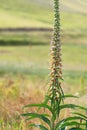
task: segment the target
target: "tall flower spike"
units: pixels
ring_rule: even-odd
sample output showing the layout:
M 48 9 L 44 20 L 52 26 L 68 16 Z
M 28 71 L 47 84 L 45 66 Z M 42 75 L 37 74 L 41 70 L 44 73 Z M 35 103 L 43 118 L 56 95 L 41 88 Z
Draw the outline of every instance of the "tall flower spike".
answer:
M 61 98 L 60 98 L 63 94 L 62 88 L 61 88 L 62 72 L 62 66 L 61 53 L 61 49 L 60 34 L 60 20 L 59 5 L 59 0 L 54 0 L 54 28 L 53 35 L 51 43 L 50 56 L 50 71 L 51 69 L 50 76 L 50 81 L 49 96 L 50 96 L 52 100 L 51 101 L 51 105 L 54 105 L 55 104 L 55 108 L 56 107 L 58 103 L 61 104 L 58 102 L 61 102 Z M 53 103 L 54 101 L 55 103 Z

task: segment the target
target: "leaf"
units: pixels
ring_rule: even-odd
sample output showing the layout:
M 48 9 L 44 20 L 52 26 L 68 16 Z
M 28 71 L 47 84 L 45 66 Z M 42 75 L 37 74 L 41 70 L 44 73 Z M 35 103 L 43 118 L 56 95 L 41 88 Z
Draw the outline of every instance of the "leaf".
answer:
M 87 108 L 73 104 L 64 104 L 60 106 L 60 110 L 65 108 L 69 108 L 73 109 L 78 108 L 84 110 L 86 110 L 87 112 Z
M 61 127 L 70 126 L 83 125 L 85 124 L 83 123 L 81 123 L 74 121 L 70 122 L 64 122 Z
M 78 96 L 75 96 L 70 94 L 68 95 L 60 96 L 63 98 L 78 98 Z
M 73 112 L 73 114 L 81 116 L 86 122 L 87 120 L 87 116 L 86 116 L 82 114 L 77 112 Z
M 24 108 L 29 107 L 39 107 L 46 108 L 52 113 L 53 113 L 52 108 L 48 105 L 44 103 L 40 103 L 42 104 L 29 104 L 25 106 L 24 107 Z
M 68 117 L 64 119 L 65 121 L 78 120 L 83 119 L 83 118 L 78 116 L 74 116 L 72 117 Z
M 85 130 L 81 128 L 76 128 L 74 127 L 69 129 L 70 130 Z
M 87 111 L 87 108 L 82 106 L 76 105 L 77 108 Z
M 76 107 L 76 105 L 72 104 L 62 104 L 64 105 L 60 105 L 60 110 L 67 108 L 75 109 Z
M 30 124 L 31 127 L 33 127 L 33 126 L 38 128 L 42 130 L 48 130 L 45 126 L 36 124 Z
M 49 116 L 48 114 L 44 114 L 32 113 L 25 113 L 21 115 L 24 116 L 34 116 L 38 115 Z
M 83 119 L 84 118 L 77 116 L 73 116 L 75 117 L 70 117 L 66 118 L 61 121 L 57 123 L 55 129 L 56 129 L 67 126 L 76 125 L 85 125 L 85 123 L 80 123 L 73 120 Z M 71 121 L 71 122 L 70 123 L 70 121 Z
M 49 116 L 47 114 L 43 114 L 33 113 L 24 113 L 26 114 L 22 114 L 22 116 L 28 116 L 30 117 L 26 119 L 28 120 L 36 118 L 38 118 L 42 120 L 50 126 L 48 127 L 51 127 L 51 123 L 50 120 L 45 116 Z
M 68 117 L 57 123 L 55 128 L 59 127 L 60 125 L 67 121 L 70 121 L 83 119 L 83 118 L 78 116 L 74 116 L 72 117 Z

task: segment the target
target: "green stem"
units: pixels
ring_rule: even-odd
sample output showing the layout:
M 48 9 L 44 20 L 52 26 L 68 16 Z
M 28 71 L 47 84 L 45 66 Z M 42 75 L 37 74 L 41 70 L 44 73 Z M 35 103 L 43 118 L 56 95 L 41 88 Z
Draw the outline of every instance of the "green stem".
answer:
M 51 124 L 51 130 L 55 130 L 55 123 L 54 114 L 52 115 Z M 53 108 L 55 114 L 55 107 L 54 109 L 55 105 Z
M 51 106 L 53 110 L 54 114 L 52 115 L 51 124 L 51 130 L 55 130 L 55 123 L 57 115 L 57 113 L 59 117 L 59 113 L 57 111 L 59 110 L 56 110 L 57 106 L 61 103 L 58 104 L 58 99 L 57 95 L 58 93 L 60 97 L 61 95 L 61 91 L 60 89 L 61 85 L 60 87 L 59 82 L 58 80 L 62 78 L 61 75 L 61 50 L 60 35 L 60 19 L 59 4 L 59 0 L 54 0 L 54 27 L 53 40 L 51 46 L 51 55 L 52 53 L 51 58 L 51 74 L 50 78 L 51 76 L 52 91 L 52 95 L 51 95 L 52 97 Z
M 55 122 L 56 121 L 52 120 L 52 126 L 51 130 L 55 130 Z
M 51 101 L 51 107 L 53 111 L 53 114 L 51 120 L 51 130 L 55 130 L 55 124 L 56 120 L 59 116 L 60 115 L 59 108 L 61 101 L 61 99 L 60 101 L 62 93 L 61 88 L 62 90 L 61 86 L 61 82 L 60 82 L 62 78 L 61 59 L 61 50 L 60 35 L 60 19 L 59 4 L 59 0 L 54 0 L 54 26 L 53 37 L 51 43 L 51 50 L 50 57 L 51 55 L 50 66 L 51 71 L 50 76 L 50 89 L 49 93 Z

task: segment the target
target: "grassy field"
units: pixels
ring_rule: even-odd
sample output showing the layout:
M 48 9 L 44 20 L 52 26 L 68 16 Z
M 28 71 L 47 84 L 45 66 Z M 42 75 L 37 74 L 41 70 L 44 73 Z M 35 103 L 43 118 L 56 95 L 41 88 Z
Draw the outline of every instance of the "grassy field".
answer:
M 0 103 L 1 101 L 0 108 L 0 130 L 10 130 L 10 128 L 13 130 L 27 130 L 25 121 L 20 116 L 20 114 L 24 112 L 23 111 L 22 107 L 26 104 L 31 103 L 39 102 L 43 101 L 43 98 L 47 90 L 47 86 L 49 79 L 49 68 L 48 70 L 49 65 L 48 61 L 49 57 L 49 46 L 47 45 L 31 45 L 29 46 L 1 46 L 0 49 Z M 74 102 L 78 104 L 80 104 L 87 105 L 86 103 L 87 79 L 87 61 L 86 59 L 87 55 L 86 51 L 87 49 L 87 45 L 83 44 L 63 44 L 62 49 L 63 53 L 62 57 L 63 61 L 63 71 L 64 81 L 62 85 L 63 89 L 66 93 L 72 93 L 72 94 L 80 96 L 80 99 L 76 100 L 72 99 L 67 102 Z M 68 115 L 67 109 L 64 115 L 63 114 L 64 117 Z M 31 129 L 29 130 L 35 130 L 33 129 L 29 128 Z M 35 111 L 35 109 L 33 110 L 30 111 Z
M 0 73 L 2 74 L 6 74 L 10 73 L 15 74 L 21 74 L 30 75 L 31 77 L 35 75 L 40 78 L 44 78 L 48 76 L 49 71 L 48 67 L 49 67 L 48 59 L 49 59 L 48 53 L 49 55 L 49 46 L 35 45 L 37 46 L 33 45 L 35 46 L 25 46 L 5 47 L 0 47 L 0 56 L 1 54 L 0 61 Z M 63 45 L 62 49 L 63 53 L 63 54 L 62 58 L 63 62 L 64 79 L 69 81 L 67 81 L 67 83 L 71 83 L 72 86 L 72 83 L 76 83 L 75 81 L 77 81 L 77 83 L 76 85 L 81 81 L 79 80 L 83 77 L 85 81 L 87 77 L 86 73 L 87 71 L 87 61 L 86 59 L 87 55 L 86 51 L 87 49 L 87 45 L 80 45 L 66 44 L 68 45 Z M 72 53 L 74 54 L 72 57 Z M 73 85 L 74 87 L 74 84 Z

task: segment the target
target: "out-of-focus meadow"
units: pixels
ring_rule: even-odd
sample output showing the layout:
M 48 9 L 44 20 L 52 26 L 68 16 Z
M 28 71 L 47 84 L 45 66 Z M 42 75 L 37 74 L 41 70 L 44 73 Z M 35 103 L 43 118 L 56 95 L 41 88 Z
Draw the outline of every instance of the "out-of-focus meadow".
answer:
M 21 120 L 20 114 L 23 113 L 22 107 L 26 104 L 30 103 L 41 102 L 47 90 L 47 85 L 49 81 L 49 60 L 50 44 L 52 32 L 24 32 L 8 32 L 0 32 L 0 130 L 25 130 L 27 129 L 22 118 Z M 87 0 L 67 0 L 65 1 L 60 1 L 61 25 L 61 34 L 62 52 L 63 70 L 63 74 L 64 80 L 62 85 L 65 93 L 71 93 L 80 96 L 78 103 L 79 104 L 87 105 L 87 23 L 86 25 L 87 19 Z M 41 28 L 39 27 L 52 28 L 53 26 L 53 8 L 52 3 L 48 0 L 49 1 L 43 0 L 7 0 L 0 0 L 0 28 L 17 28 L 21 27 L 26 28 L 32 27 L 33 28 Z M 66 111 L 65 116 L 69 113 Z M 72 98 L 72 100 L 72 102 L 76 102 Z M 20 125 L 19 123 L 20 120 Z

